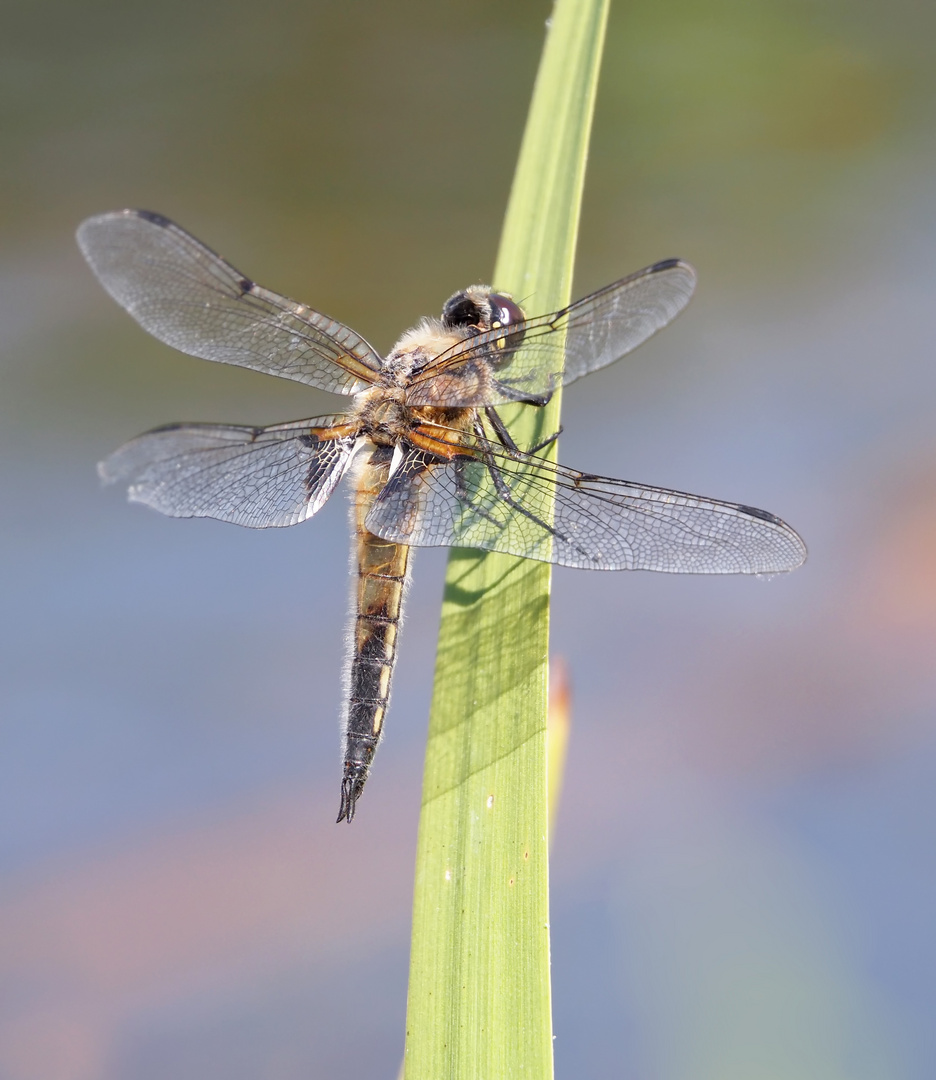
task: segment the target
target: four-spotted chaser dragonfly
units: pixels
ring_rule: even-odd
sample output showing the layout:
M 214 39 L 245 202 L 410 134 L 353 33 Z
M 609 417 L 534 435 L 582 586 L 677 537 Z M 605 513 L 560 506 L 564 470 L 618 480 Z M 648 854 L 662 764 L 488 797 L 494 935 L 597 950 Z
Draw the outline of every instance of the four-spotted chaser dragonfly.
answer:
M 771 574 L 796 568 L 807 556 L 802 539 L 776 516 L 756 508 L 578 472 L 534 456 L 546 443 L 524 452 L 514 443 L 496 409 L 509 402 L 545 406 L 556 387 L 616 361 L 672 320 L 688 302 L 696 282 L 693 268 L 678 260 L 663 261 L 622 279 L 556 313 L 527 318 L 509 295 L 472 285 L 445 301 L 440 319 L 424 319 L 383 356 L 351 328 L 256 284 L 171 221 L 153 212 L 127 210 L 89 218 L 78 228 L 78 246 L 106 290 L 152 335 L 187 354 L 275 375 L 354 399 L 349 412 L 263 427 L 178 423 L 147 432 L 118 449 L 98 467 L 105 482 L 129 481 L 129 498 L 172 516 L 214 518 L 256 528 L 292 525 L 310 518 L 323 506 L 346 471 L 353 477 L 352 520 L 357 542 L 357 568 L 344 719 L 344 767 L 338 820 L 352 821 L 382 730 L 389 697 L 411 546 L 457 546 L 494 551 L 576 567 L 694 573 Z

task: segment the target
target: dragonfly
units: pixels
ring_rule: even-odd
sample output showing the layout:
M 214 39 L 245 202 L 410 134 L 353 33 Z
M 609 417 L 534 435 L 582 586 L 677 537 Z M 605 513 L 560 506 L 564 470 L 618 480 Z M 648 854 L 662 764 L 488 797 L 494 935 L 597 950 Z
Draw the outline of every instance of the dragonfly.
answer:
M 689 303 L 696 273 L 684 260 L 667 259 L 632 274 L 556 312 L 527 318 L 510 294 L 475 284 L 447 299 L 440 318 L 426 318 L 406 331 L 385 357 L 349 326 L 256 284 L 182 228 L 156 212 L 124 210 L 90 217 L 77 230 L 79 248 L 106 291 L 151 335 L 188 355 L 247 368 L 352 398 L 347 412 L 262 427 L 203 423 L 175 423 L 146 432 L 118 449 L 97 466 L 105 483 L 126 482 L 129 498 L 170 516 L 212 518 L 254 528 L 291 526 L 315 516 L 348 473 L 356 557 L 343 712 L 344 754 L 338 822 L 352 820 L 381 736 L 387 711 L 412 548 L 446 546 L 481 549 L 584 569 L 769 575 L 794 569 L 807 558 L 800 535 L 777 517 L 758 508 L 568 469 L 542 455 L 552 437 L 523 451 L 512 438 L 497 408 L 514 402 L 543 408 L 558 387 L 619 360 L 666 325 Z

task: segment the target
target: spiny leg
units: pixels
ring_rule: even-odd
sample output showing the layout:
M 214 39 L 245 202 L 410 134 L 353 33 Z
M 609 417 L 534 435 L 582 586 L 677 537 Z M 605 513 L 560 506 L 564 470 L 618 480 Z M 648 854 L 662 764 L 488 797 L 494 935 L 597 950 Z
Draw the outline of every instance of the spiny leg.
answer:
M 484 411 L 499 441 L 512 455 L 535 454 L 556 441 L 562 432 L 562 427 L 526 451 L 522 451 L 513 440 L 498 413 L 492 406 L 486 406 Z

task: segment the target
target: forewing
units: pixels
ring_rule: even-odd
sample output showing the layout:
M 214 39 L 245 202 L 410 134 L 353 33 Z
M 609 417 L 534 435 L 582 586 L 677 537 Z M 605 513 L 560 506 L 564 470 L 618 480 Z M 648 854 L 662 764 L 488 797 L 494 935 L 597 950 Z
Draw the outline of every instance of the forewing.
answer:
M 365 340 L 343 324 L 253 283 L 219 256 L 167 218 L 147 211 L 127 210 L 88 218 L 77 230 L 79 248 L 104 287 L 151 335 L 189 355 L 240 366 L 301 382 L 333 393 L 354 394 L 375 380 L 381 358 Z
M 128 482 L 129 501 L 140 502 L 173 517 L 207 517 L 256 528 L 293 525 L 317 513 L 339 482 L 354 453 L 356 432 L 333 437 L 332 424 L 342 422 L 343 417 L 325 417 L 262 428 L 205 424 L 178 424 L 155 429 L 128 442 L 99 464 L 98 471 L 105 483 Z
M 673 259 L 658 263 L 614 283 L 552 315 L 538 317 L 482 334 L 459 344 L 441 356 L 414 380 L 406 400 L 412 405 L 486 406 L 521 400 L 544 403 L 559 384 L 567 384 L 588 373 L 607 366 L 636 348 L 668 323 L 687 305 L 695 285 L 695 270 L 685 262 Z M 509 347 L 522 331 L 523 342 L 518 349 Z
M 416 546 L 459 546 L 499 552 L 578 568 L 648 570 L 665 572 L 770 574 L 794 569 L 804 561 L 807 549 L 798 535 L 777 517 L 754 508 L 663 489 L 584 474 L 530 458 L 519 459 L 485 450 L 487 458 L 462 456 L 448 462 L 411 449 L 381 493 L 367 518 L 367 528 L 384 539 Z

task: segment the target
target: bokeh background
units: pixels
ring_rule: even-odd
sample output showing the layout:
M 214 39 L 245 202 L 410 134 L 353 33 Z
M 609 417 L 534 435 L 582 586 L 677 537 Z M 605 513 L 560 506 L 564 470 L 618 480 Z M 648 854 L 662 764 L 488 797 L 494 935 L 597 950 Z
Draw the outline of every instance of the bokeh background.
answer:
M 343 498 L 301 528 L 256 533 L 213 522 L 166 520 L 99 488 L 93 464 L 130 435 L 175 418 L 267 423 L 327 412 L 333 402 L 299 386 L 186 358 L 149 339 L 101 290 L 78 256 L 72 232 L 85 215 L 132 205 L 156 209 L 179 221 L 254 278 L 349 323 L 382 348 L 456 289 L 489 276 L 549 7 L 545 1 L 205 0 L 3 0 L 0 69 L 0 1076 L 4 1080 L 393 1079 L 402 1053 L 414 841 L 444 552 L 419 552 L 387 738 L 354 827 L 337 829 L 339 696 L 348 539 Z M 574 728 L 554 851 L 552 924 L 557 1075 L 655 1080 L 930 1080 L 936 1073 L 936 206 L 936 6 L 926 0 L 622 0 L 614 8 L 599 99 L 575 289 L 580 294 L 664 256 L 690 258 L 701 273 L 697 299 L 675 326 L 617 366 L 577 384 L 566 396 L 561 458 L 580 468 L 750 503 L 783 515 L 808 539 L 811 560 L 795 574 L 767 581 L 556 572 L 553 646 L 571 668 Z

